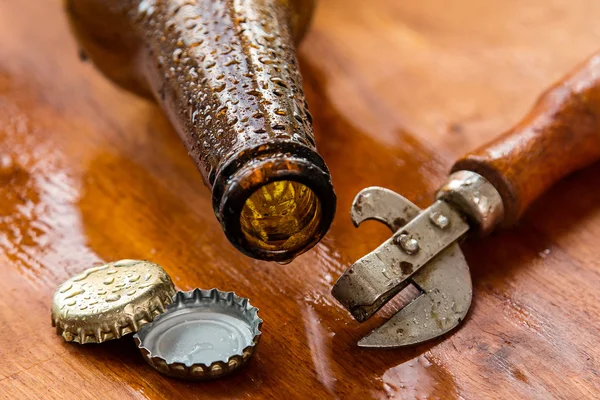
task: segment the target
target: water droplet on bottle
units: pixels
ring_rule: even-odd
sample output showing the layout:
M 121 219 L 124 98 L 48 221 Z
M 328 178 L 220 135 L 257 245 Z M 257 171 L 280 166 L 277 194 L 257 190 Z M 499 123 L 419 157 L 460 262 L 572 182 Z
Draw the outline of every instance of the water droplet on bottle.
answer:
M 274 60 L 268 57 L 259 57 L 258 59 L 261 63 L 266 64 L 271 64 L 275 61 Z
M 173 62 L 177 63 L 180 61 L 183 51 L 181 48 L 178 48 L 174 50 L 172 54 L 172 58 Z

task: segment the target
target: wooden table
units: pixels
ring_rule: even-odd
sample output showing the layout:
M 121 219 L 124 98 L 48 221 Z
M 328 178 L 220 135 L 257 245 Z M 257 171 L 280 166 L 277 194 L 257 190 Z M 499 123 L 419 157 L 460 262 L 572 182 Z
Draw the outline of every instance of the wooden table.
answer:
M 466 322 L 454 334 L 415 348 L 390 351 L 361 350 L 354 343 L 383 319 L 378 317 L 360 326 L 332 298 L 329 287 L 345 268 L 390 235 L 383 227 L 373 223 L 354 230 L 347 214 L 354 195 L 363 187 L 377 184 L 398 191 L 420 206 L 427 205 L 456 157 L 512 126 L 528 109 L 540 91 L 600 46 L 600 2 L 593 0 L 369 0 L 321 0 L 312 29 L 301 49 L 302 66 L 320 150 L 331 170 L 339 200 L 337 217 L 327 237 L 313 250 L 285 267 L 244 258 L 227 242 L 211 210 L 210 194 L 159 107 L 116 88 L 89 64 L 80 61 L 58 0 L 0 0 L 0 399 L 84 398 L 113 399 L 138 398 L 297 398 L 588 399 L 600 396 L 600 305 L 600 164 L 570 176 L 537 202 L 517 228 L 463 246 L 474 278 L 474 302 Z M 49 324 L 52 292 L 64 279 L 94 264 L 123 258 L 150 259 L 164 266 L 180 289 L 219 287 L 251 298 L 264 320 L 264 336 L 255 358 L 245 370 L 225 380 L 208 383 L 188 383 L 163 377 L 145 364 L 130 338 L 101 345 L 80 346 L 64 343 Z

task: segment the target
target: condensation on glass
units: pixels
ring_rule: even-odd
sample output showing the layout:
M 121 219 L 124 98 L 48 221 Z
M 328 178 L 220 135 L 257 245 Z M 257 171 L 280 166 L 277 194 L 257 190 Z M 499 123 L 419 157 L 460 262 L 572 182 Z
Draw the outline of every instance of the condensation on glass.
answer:
M 294 46 L 303 35 L 312 14 L 314 0 L 69 0 L 67 6 L 71 23 L 83 49 L 106 76 L 127 89 L 156 99 L 166 112 L 212 192 L 214 211 L 230 241 L 245 254 L 265 260 L 288 261 L 316 244 L 329 228 L 335 211 L 335 197 L 327 167 L 315 148 L 311 117 L 305 99 Z

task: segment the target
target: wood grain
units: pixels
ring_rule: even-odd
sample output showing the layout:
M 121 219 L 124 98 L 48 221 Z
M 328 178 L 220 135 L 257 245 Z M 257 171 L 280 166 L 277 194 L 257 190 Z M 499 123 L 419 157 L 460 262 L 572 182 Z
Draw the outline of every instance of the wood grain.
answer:
M 181 142 L 158 107 L 117 88 L 87 63 L 81 63 L 58 0 L 0 0 L 0 325 L 0 398 L 15 399 L 113 399 L 292 398 L 589 399 L 599 397 L 600 311 L 598 304 L 600 213 L 600 165 L 594 165 L 564 179 L 536 202 L 517 227 L 481 241 L 463 244 L 474 280 L 474 304 L 463 326 L 450 336 L 412 349 L 380 352 L 357 349 L 355 342 L 383 319 L 381 315 L 360 326 L 330 297 L 330 286 L 343 270 L 390 235 L 384 227 L 372 223 L 354 230 L 347 214 L 354 195 L 365 186 L 380 185 L 399 192 L 421 207 L 428 205 L 456 158 L 512 127 L 527 111 L 542 91 L 598 48 L 600 3 L 593 0 L 423 0 L 415 3 L 392 0 L 323 0 L 318 4 L 315 22 L 300 50 L 300 59 L 319 149 L 331 170 L 338 198 L 338 213 L 328 236 L 315 248 L 285 267 L 245 258 L 229 244 L 213 215 L 210 196 Z M 263 339 L 255 357 L 244 371 L 218 382 L 195 384 L 165 378 L 146 365 L 130 339 L 96 346 L 66 345 L 49 324 L 52 291 L 66 278 L 94 264 L 123 258 L 147 258 L 164 266 L 180 289 L 219 287 L 251 298 L 265 322 Z
M 569 174 L 600 160 L 600 53 L 596 53 L 563 79 L 552 86 L 540 97 L 531 111 L 514 127 L 491 142 L 469 153 L 456 162 L 451 171 L 467 170 L 477 172 L 493 184 L 502 197 L 504 205 L 504 225 L 509 226 L 514 224 L 534 201 L 550 187 Z

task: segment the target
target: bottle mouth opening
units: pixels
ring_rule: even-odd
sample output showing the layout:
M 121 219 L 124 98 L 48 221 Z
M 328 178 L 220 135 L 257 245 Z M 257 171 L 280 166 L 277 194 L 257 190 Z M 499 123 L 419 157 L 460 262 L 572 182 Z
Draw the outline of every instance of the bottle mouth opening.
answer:
M 336 198 L 327 169 L 322 162 L 319 166 L 314 160 L 296 155 L 265 155 L 262 159 L 252 161 L 231 173 L 221 173 L 217 174 L 213 191 L 213 203 L 224 232 L 232 244 L 245 254 L 254 258 L 285 263 L 313 247 L 327 232 L 335 215 Z
M 302 183 L 286 180 L 282 180 L 269 183 L 258 188 L 246 199 L 240 215 L 240 223 L 242 232 L 247 242 L 252 246 L 271 251 L 295 252 L 313 239 L 318 230 L 321 217 L 321 202 L 311 189 Z

